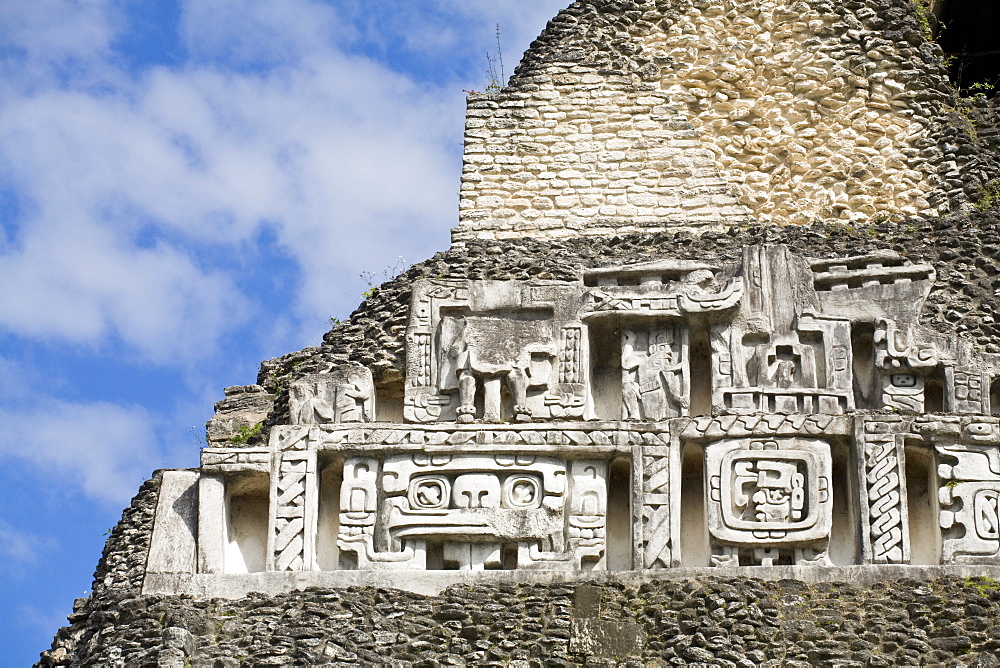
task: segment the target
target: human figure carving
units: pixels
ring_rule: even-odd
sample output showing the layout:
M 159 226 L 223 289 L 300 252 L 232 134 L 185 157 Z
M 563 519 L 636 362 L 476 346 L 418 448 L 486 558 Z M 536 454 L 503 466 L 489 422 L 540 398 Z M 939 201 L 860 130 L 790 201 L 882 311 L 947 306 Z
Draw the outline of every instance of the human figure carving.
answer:
M 506 383 L 514 404 L 514 420 L 520 422 L 530 421 L 532 415 L 527 405 L 528 371 L 530 364 L 530 354 L 521 350 L 511 361 L 509 368 L 499 373 L 489 370 L 477 369 L 475 351 L 470 347 L 466 337 L 467 320 L 464 316 L 443 319 L 441 327 L 441 358 L 439 387 L 443 392 L 457 389 L 459 397 L 458 423 L 472 423 L 476 414 L 475 401 L 476 393 L 480 383 L 486 385 L 487 393 L 483 419 L 489 421 L 500 421 L 499 392 L 498 383 L 502 380 Z
M 683 390 L 683 363 L 673 348 L 673 335 L 669 330 L 655 330 L 650 333 L 646 350 L 637 350 L 638 334 L 632 330 L 623 330 L 622 361 L 622 419 L 651 419 L 656 420 L 683 415 L 690 404 Z
M 325 396 L 323 390 L 325 386 L 320 383 L 293 383 L 290 388 L 292 403 L 296 408 L 293 413 L 292 420 L 294 424 L 320 424 L 334 422 L 334 410 Z

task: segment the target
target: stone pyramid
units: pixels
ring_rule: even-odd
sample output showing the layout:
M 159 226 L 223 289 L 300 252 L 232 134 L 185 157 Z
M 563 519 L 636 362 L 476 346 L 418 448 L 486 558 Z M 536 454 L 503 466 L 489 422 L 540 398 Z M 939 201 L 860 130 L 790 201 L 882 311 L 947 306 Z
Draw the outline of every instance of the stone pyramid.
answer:
M 262 363 L 256 385 L 225 388 L 197 469 L 157 471 L 139 492 L 108 541 L 93 584 L 38 665 L 127 666 L 348 665 L 640 666 L 645 665 L 996 665 L 1000 646 L 1000 483 L 1000 214 L 1000 129 L 992 98 L 966 95 L 934 35 L 942 4 L 899 0 L 578 0 L 557 15 L 525 54 L 507 88 L 469 96 L 459 215 L 449 248 L 379 287 L 319 345 Z

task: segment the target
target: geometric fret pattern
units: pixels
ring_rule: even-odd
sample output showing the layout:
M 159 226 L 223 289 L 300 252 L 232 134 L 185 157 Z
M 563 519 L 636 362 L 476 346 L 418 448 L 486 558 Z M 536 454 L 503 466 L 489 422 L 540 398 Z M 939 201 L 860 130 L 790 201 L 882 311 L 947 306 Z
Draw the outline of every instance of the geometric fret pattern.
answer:
M 312 569 L 313 553 L 312 541 L 307 538 L 315 535 L 313 530 L 306 531 L 315 517 L 312 509 L 316 485 L 316 451 L 309 448 L 308 429 L 302 429 L 299 433 L 283 442 L 275 460 L 277 470 L 273 476 L 272 503 L 273 508 L 271 546 L 271 571 L 299 571 Z
M 642 515 L 643 557 L 644 567 L 650 569 L 671 568 L 670 518 L 670 448 L 643 446 L 642 451 L 643 498 Z

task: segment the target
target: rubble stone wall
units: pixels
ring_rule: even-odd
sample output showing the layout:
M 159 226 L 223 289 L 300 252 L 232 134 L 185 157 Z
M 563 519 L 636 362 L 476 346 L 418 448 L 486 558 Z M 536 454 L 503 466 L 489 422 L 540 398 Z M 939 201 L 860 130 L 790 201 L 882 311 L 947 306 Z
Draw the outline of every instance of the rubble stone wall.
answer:
M 869 0 L 835 4 L 824 0 L 633 0 L 626 2 L 583 0 L 561 12 L 528 51 L 507 88 L 495 95 L 473 95 L 469 100 L 459 225 L 452 234 L 455 242 L 528 236 L 547 238 L 726 225 L 750 218 L 780 224 L 828 220 L 864 221 L 943 213 L 975 200 L 975 188 L 988 181 L 989 167 L 969 148 L 977 142 L 977 131 L 963 122 L 962 104 L 948 82 L 940 48 L 921 30 L 914 4 L 906 0 Z
M 120 594 L 92 601 L 79 608 L 37 665 L 165 666 L 320 665 L 412 666 L 656 666 L 692 664 L 722 666 L 878 666 L 911 665 L 996 666 L 1000 652 L 1000 583 L 992 580 L 947 578 L 931 582 L 900 580 L 864 587 L 843 583 L 806 584 L 790 580 L 770 581 L 734 577 L 681 581 L 653 581 L 637 587 L 611 584 L 476 586 L 453 586 L 435 598 L 389 589 L 306 590 L 273 597 L 254 595 L 231 601 Z

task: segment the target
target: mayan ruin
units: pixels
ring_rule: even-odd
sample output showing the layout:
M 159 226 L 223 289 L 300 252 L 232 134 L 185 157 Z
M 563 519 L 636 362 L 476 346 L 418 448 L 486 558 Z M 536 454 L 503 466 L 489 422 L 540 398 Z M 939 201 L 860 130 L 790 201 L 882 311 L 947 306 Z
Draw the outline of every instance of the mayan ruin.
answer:
M 949 3 L 920 0 L 578 0 L 550 20 L 502 90 L 468 95 L 461 189 L 449 247 L 380 286 L 316 345 L 263 363 L 255 384 L 226 388 L 209 423 L 198 469 L 160 469 L 144 484 L 108 539 L 91 595 L 82 599 L 38 665 L 164 666 L 315 665 L 458 666 L 782 666 L 999 665 L 1000 656 L 1000 405 L 1000 169 L 1000 120 L 992 97 L 971 86 L 982 63 L 946 57 L 935 26 L 950 19 L 957 49 L 982 49 L 980 27 L 945 17 Z

